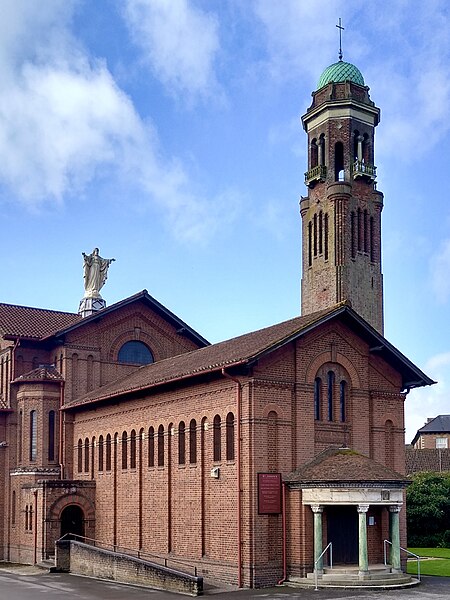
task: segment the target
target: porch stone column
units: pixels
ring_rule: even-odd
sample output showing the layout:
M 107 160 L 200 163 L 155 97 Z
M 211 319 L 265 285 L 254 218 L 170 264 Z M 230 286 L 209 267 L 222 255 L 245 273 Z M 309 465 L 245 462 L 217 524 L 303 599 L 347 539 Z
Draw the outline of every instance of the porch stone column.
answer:
M 359 575 L 362 576 L 367 575 L 369 570 L 368 565 L 367 533 L 367 529 L 366 516 L 369 508 L 369 504 L 359 504 L 357 508 L 359 520 Z
M 323 558 L 318 559 L 322 552 L 322 520 L 323 506 L 321 505 L 315 504 L 311 506 L 314 516 L 314 554 L 315 568 L 317 568 L 318 572 L 323 572 Z
M 399 517 L 399 513 L 402 507 L 397 505 L 393 505 L 389 507 L 389 522 L 390 540 L 392 544 L 391 549 L 390 558 L 393 572 L 401 572 L 400 549 L 400 536 Z

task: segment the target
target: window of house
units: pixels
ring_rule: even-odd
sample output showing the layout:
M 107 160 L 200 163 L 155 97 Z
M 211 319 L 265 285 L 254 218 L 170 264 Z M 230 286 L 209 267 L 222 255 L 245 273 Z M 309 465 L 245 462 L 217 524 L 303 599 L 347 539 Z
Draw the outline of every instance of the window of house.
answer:
M 234 415 L 230 411 L 226 418 L 226 460 L 234 460 L 235 456 L 235 444 L 234 421 Z
M 189 459 L 191 464 L 195 464 L 197 461 L 197 431 L 196 420 L 192 419 L 190 422 L 189 433 Z
M 221 461 L 221 418 L 219 415 L 215 415 L 213 422 L 213 461 Z
M 437 437 L 435 441 L 435 447 L 438 448 L 448 448 L 448 438 L 444 437 Z
M 164 465 L 164 429 L 163 425 L 160 425 L 158 429 L 158 467 L 163 467 Z
M 55 411 L 50 411 L 48 417 L 48 461 L 54 461 L 55 457 L 55 422 L 56 416 Z
M 146 344 L 140 341 L 132 340 L 134 341 L 129 341 L 123 344 L 118 353 L 118 362 L 123 363 L 139 364 L 143 365 L 153 363 L 154 359 L 153 354 Z
M 30 458 L 30 461 L 36 461 L 37 455 L 37 415 L 35 410 L 30 411 L 30 450 L 29 454 Z
M 121 438 L 122 446 L 122 464 L 121 462 L 122 469 L 127 469 L 128 467 L 128 451 L 127 442 L 128 440 L 126 431 L 124 431 L 122 435 L 122 440 Z
M 154 467 L 155 465 L 155 439 L 154 428 L 150 426 L 148 433 L 148 467 Z
M 181 421 L 178 428 L 178 461 L 180 465 L 185 465 L 185 450 L 186 446 L 185 429 L 185 425 L 184 421 Z

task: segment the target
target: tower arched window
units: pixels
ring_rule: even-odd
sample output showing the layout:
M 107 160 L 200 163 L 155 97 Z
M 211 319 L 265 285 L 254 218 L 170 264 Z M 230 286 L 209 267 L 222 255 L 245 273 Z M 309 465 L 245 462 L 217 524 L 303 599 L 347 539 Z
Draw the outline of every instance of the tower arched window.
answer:
M 312 267 L 312 223 L 313 222 L 309 221 L 308 226 L 308 265 Z
M 313 245 L 314 257 L 318 256 L 317 255 L 318 247 L 318 239 L 317 241 L 318 233 L 318 223 L 317 214 L 314 214 L 313 221 Z
M 154 357 L 147 345 L 140 341 L 132 340 L 123 344 L 118 353 L 118 363 L 138 364 L 143 365 L 154 363 Z
M 335 181 L 344 181 L 344 147 L 342 142 L 337 142 L 335 145 Z
M 370 217 L 369 227 L 370 245 L 370 258 L 371 262 L 375 262 L 374 237 L 374 218 Z
M 320 377 L 316 377 L 314 383 L 314 416 L 315 420 L 321 420 L 321 400 L 322 386 L 322 382 Z
M 327 381 L 328 411 L 328 421 L 333 421 L 334 388 L 335 376 L 334 372 L 330 370 L 327 375 Z
M 346 419 L 346 412 L 347 390 L 347 384 L 345 380 L 340 381 L 340 421 L 345 423 Z
M 155 436 L 154 429 L 152 426 L 149 428 L 148 435 L 148 467 L 154 467 L 155 465 Z
M 369 244 L 368 245 L 369 240 L 368 223 L 368 213 L 366 209 L 365 209 L 363 213 L 363 244 L 364 252 L 367 253 Z
M 48 461 L 54 461 L 55 457 L 55 435 L 56 415 L 55 411 L 51 410 L 48 415 Z
M 178 429 L 178 461 L 180 465 L 184 465 L 185 463 L 186 440 L 185 429 L 185 425 L 184 421 L 180 421 Z
M 321 166 L 325 166 L 326 163 L 325 158 L 325 148 L 326 150 L 325 141 L 325 135 L 322 133 L 319 138 L 318 145 L 319 151 L 318 164 Z
M 328 213 L 325 213 L 324 218 L 324 259 L 328 261 L 329 249 L 328 239 L 329 231 L 329 226 Z
M 352 211 L 350 215 L 350 219 L 351 241 L 351 258 L 355 259 L 356 255 L 356 216 L 354 211 Z
M 316 138 L 313 138 L 311 142 L 310 149 L 310 167 L 311 169 L 317 166 L 318 166 L 318 149 L 317 142 Z
M 362 156 L 360 158 L 360 155 L 358 151 L 358 145 L 360 134 L 358 130 L 354 130 L 353 143 L 353 160 L 361 160 Z
M 125 430 L 122 434 L 121 442 L 122 444 L 122 458 L 121 465 L 122 469 L 127 469 L 128 467 L 128 445 L 127 441 L 128 441 L 127 433 Z
M 105 465 L 106 471 L 111 471 L 111 460 L 112 456 L 111 439 L 111 435 L 107 433 L 106 440 L 106 456 Z
M 229 461 L 234 460 L 235 456 L 235 434 L 234 430 L 235 426 L 234 414 L 231 412 L 227 414 L 226 421 L 226 459 Z
M 220 415 L 215 415 L 213 422 L 213 461 L 221 461 L 221 419 Z
M 196 420 L 192 419 L 190 422 L 189 431 L 189 459 L 191 464 L 195 464 L 197 461 L 197 431 Z
M 158 467 L 163 467 L 164 465 L 164 426 L 160 425 L 158 429 Z
M 83 469 L 83 443 L 81 439 L 78 440 L 77 449 L 77 469 L 79 473 L 81 473 Z
M 34 462 L 37 458 L 37 414 L 35 409 L 30 412 L 30 436 L 29 455 L 30 461 Z
M 131 431 L 130 438 L 130 469 L 136 469 L 136 456 L 137 452 L 136 441 L 136 432 L 134 429 Z
M 371 154 L 371 147 L 369 135 L 366 132 L 363 136 L 362 145 L 362 160 L 366 162 L 367 163 L 373 164 L 373 158 Z
M 361 208 L 357 208 L 357 249 L 359 252 L 362 251 L 362 213 Z
M 89 438 L 85 438 L 84 447 L 84 472 L 87 473 L 89 472 L 89 465 L 90 449 L 90 445 Z
M 319 221 L 318 230 L 319 228 L 318 235 L 318 249 L 320 256 L 323 252 L 323 213 L 321 210 L 319 213 Z

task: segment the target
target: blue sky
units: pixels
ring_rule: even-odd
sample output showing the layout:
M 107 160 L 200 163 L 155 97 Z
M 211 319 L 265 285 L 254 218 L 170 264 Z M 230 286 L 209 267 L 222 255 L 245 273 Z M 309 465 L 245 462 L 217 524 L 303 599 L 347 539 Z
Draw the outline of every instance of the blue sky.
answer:
M 296 316 L 300 311 L 301 233 L 298 200 L 307 193 L 302 180 L 306 165 L 306 138 L 300 123 L 322 70 L 337 59 L 338 36 L 335 24 L 342 17 L 344 59 L 358 65 L 382 114 L 375 147 L 379 189 L 386 195 L 383 216 L 383 259 L 386 337 L 440 384 L 409 394 L 406 405 L 408 442 L 427 417 L 450 412 L 450 201 L 446 183 L 450 159 L 448 140 L 450 125 L 450 10 L 446 1 L 381 0 L 377 2 L 293 0 L 45 0 L 3 0 L 0 27 L 0 194 L 2 220 L 1 301 L 75 312 L 83 293 L 82 254 L 98 246 L 103 257 L 116 258 L 102 293 L 109 305 L 144 288 L 213 343 Z

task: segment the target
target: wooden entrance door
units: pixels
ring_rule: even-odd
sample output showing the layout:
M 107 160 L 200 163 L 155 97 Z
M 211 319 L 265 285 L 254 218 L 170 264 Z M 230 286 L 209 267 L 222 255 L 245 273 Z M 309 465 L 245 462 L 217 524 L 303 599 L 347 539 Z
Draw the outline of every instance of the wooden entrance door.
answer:
M 333 564 L 358 564 L 358 514 L 355 506 L 329 506 L 326 508 L 327 522 L 327 535 L 328 543 L 332 541 Z

